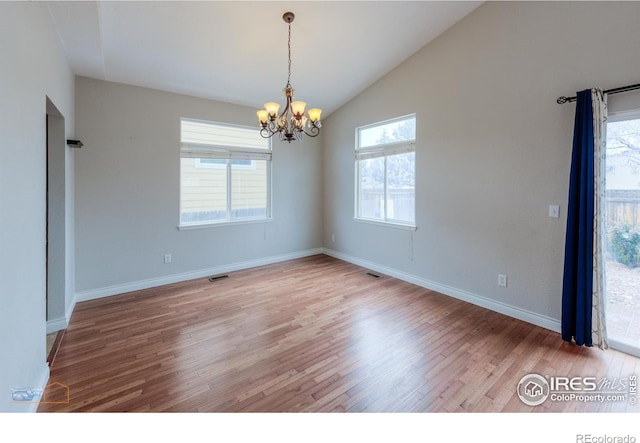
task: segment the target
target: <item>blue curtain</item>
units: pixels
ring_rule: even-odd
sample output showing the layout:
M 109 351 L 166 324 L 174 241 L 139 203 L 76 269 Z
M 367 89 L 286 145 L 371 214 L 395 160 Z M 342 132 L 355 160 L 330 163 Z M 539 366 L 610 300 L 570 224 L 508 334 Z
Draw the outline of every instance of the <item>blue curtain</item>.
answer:
M 590 89 L 578 92 L 576 110 L 568 205 L 562 302 L 562 340 L 570 342 L 574 340 L 577 345 L 593 346 L 592 335 L 593 258 L 594 246 L 593 242 L 594 222 L 594 139 L 592 98 Z

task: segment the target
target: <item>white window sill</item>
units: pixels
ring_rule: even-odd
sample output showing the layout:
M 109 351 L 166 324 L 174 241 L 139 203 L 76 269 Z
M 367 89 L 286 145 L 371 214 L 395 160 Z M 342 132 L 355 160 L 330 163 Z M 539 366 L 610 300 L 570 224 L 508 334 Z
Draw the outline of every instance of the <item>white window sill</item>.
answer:
M 388 227 L 393 228 L 406 230 L 417 231 L 417 226 L 413 225 L 397 223 L 394 222 L 384 221 L 354 217 L 354 221 L 358 222 Z
M 231 226 L 239 225 L 256 224 L 268 223 L 273 221 L 273 218 L 264 218 L 260 219 L 248 219 L 228 221 L 224 221 L 198 224 L 180 225 L 176 228 L 181 231 L 186 230 L 190 230 L 211 228 Z

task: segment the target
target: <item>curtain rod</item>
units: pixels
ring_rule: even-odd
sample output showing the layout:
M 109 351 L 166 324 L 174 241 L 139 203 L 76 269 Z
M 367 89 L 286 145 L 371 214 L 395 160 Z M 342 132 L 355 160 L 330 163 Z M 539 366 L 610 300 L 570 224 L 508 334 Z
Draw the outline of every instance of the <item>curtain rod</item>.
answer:
M 636 85 L 631 85 L 602 91 L 606 94 L 613 94 L 625 92 L 640 89 L 640 84 L 634 84 Z M 557 102 L 558 104 L 562 104 L 575 101 L 577 98 L 576 96 L 570 97 L 560 96 L 562 97 L 558 97 Z

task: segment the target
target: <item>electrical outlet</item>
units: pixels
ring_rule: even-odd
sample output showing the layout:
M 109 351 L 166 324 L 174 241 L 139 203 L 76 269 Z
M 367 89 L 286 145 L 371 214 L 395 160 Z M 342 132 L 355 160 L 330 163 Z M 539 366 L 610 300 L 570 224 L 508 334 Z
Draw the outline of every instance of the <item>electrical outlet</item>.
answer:
M 172 260 L 171 254 L 165 254 L 164 257 L 164 262 L 165 264 L 169 264 L 173 261 Z
M 507 276 L 503 274 L 499 274 L 498 277 L 498 285 L 502 287 L 507 287 Z
M 332 234 L 331 237 L 331 241 L 334 242 L 335 242 L 335 234 Z

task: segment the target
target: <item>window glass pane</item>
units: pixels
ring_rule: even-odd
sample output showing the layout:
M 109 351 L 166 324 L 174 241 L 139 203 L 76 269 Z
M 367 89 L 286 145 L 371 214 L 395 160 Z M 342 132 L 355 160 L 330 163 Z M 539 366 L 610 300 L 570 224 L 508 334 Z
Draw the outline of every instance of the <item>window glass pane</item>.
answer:
M 413 223 L 415 219 L 415 153 L 412 152 L 403 154 L 394 155 L 387 157 L 387 219 L 407 223 Z
M 607 135 L 606 150 L 607 161 L 606 182 L 608 190 L 640 190 L 640 119 L 631 119 L 633 120 L 615 121 L 611 121 L 607 123 Z
M 268 197 L 266 184 L 268 175 L 268 162 L 264 160 L 251 160 L 251 165 L 244 164 L 242 161 L 233 160 L 231 167 L 231 216 L 233 219 L 242 218 L 265 218 L 267 214 Z
M 368 159 L 358 161 L 359 167 L 359 209 L 358 213 L 360 217 L 372 219 L 384 220 L 384 197 L 385 175 L 384 157 Z
M 359 148 L 364 148 L 373 146 L 406 141 L 415 140 L 416 136 L 416 129 L 415 116 L 405 119 L 392 121 L 373 126 L 362 128 L 358 130 L 359 138 Z
M 197 162 L 208 159 L 186 158 L 181 158 L 180 221 L 181 225 L 196 224 L 226 220 L 227 178 L 227 167 L 211 168 L 196 167 Z

